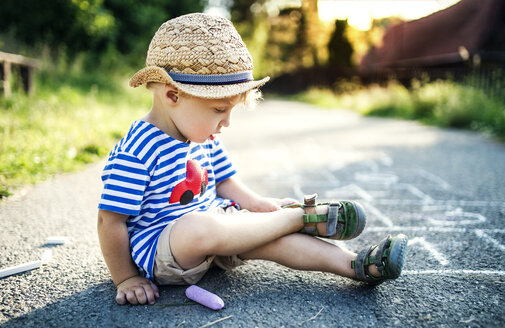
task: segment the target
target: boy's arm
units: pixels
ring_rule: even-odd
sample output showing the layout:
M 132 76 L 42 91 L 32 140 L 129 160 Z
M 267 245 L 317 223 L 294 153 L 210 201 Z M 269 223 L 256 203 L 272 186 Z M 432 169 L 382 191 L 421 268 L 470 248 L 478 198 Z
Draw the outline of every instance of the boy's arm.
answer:
M 127 215 L 101 210 L 99 210 L 97 228 L 101 247 L 104 258 L 112 277 L 113 282 L 117 287 L 117 292 L 116 300 L 119 304 L 123 304 L 127 301 L 132 304 L 144 304 L 148 302 L 153 305 L 156 297 L 160 297 L 157 287 L 150 280 L 140 276 L 136 265 L 133 261 L 130 251 L 128 233 L 126 223 Z
M 239 204 L 240 208 L 255 212 L 269 212 L 281 209 L 281 206 L 293 203 L 296 201 L 289 199 L 275 199 L 263 197 L 259 195 L 250 189 L 243 183 L 233 176 L 227 179 L 218 183 L 216 187 L 218 196 L 232 200 Z

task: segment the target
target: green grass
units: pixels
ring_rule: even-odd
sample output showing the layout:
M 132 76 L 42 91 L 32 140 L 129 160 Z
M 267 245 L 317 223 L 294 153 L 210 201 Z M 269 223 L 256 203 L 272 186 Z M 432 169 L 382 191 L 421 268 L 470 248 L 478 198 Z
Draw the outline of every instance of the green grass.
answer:
M 43 72 L 38 75 L 36 85 L 36 92 L 31 98 L 20 92 L 15 92 L 10 99 L 0 98 L 0 198 L 10 195 L 18 187 L 40 181 L 56 173 L 74 171 L 83 167 L 83 165 L 100 159 L 107 155 L 111 148 L 127 131 L 132 121 L 144 115 L 151 104 L 147 90 L 134 89 L 127 87 L 127 78 L 111 77 L 101 73 L 83 74 L 81 79 L 77 73 L 61 74 Z
M 354 91 L 337 95 L 330 90 L 314 89 L 289 97 L 291 99 L 310 103 L 326 108 L 343 108 L 355 110 L 365 115 L 401 118 L 405 119 L 418 120 L 426 124 L 448 127 L 467 129 L 481 132 L 505 142 L 505 94 L 491 97 L 479 88 L 466 84 L 461 84 L 445 80 L 438 80 L 422 84 L 414 81 L 413 86 L 410 90 L 396 82 L 391 82 L 385 87 L 376 85 L 367 88 L 356 86 Z

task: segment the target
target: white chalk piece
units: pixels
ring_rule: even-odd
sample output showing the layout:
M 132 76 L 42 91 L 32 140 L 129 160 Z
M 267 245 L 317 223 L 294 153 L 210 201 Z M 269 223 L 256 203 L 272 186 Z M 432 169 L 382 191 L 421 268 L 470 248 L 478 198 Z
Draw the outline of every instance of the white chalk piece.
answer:
M 186 289 L 186 296 L 190 299 L 211 309 L 215 310 L 219 310 L 224 308 L 224 301 L 218 296 L 206 290 L 195 285 L 192 285 Z
M 41 259 L 42 265 L 46 265 L 47 264 L 51 261 L 52 257 L 52 250 L 45 250 L 43 254 Z
M 60 236 L 51 236 L 46 239 L 46 245 L 60 245 L 64 244 L 68 242 L 68 237 Z
M 3 269 L 0 270 L 0 278 L 3 278 L 12 275 L 39 268 L 42 264 L 42 261 L 38 260 L 40 261 L 35 261 L 26 263 L 16 266 L 10 267 Z

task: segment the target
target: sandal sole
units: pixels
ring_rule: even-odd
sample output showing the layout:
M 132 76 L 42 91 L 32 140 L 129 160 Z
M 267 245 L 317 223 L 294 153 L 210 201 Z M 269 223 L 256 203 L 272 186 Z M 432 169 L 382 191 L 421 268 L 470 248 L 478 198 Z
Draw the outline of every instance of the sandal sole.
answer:
M 393 245 L 388 259 L 388 264 L 391 271 L 391 276 L 386 279 L 395 279 L 399 277 L 401 273 L 405 258 L 408 241 L 408 237 L 402 234 L 395 236 L 392 241 Z
M 360 235 L 363 231 L 365 227 L 366 223 L 366 215 L 363 207 L 360 203 L 356 202 L 350 202 L 352 205 L 356 213 L 356 227 L 354 233 L 350 236 L 346 238 L 342 238 L 338 240 L 349 240 L 355 238 Z

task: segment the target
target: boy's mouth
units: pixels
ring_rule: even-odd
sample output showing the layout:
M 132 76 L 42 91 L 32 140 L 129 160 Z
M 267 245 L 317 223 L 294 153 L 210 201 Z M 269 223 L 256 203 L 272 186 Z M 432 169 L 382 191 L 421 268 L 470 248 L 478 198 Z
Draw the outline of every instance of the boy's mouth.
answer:
M 210 135 L 209 139 L 212 140 L 216 139 L 215 138 L 215 135 Z

